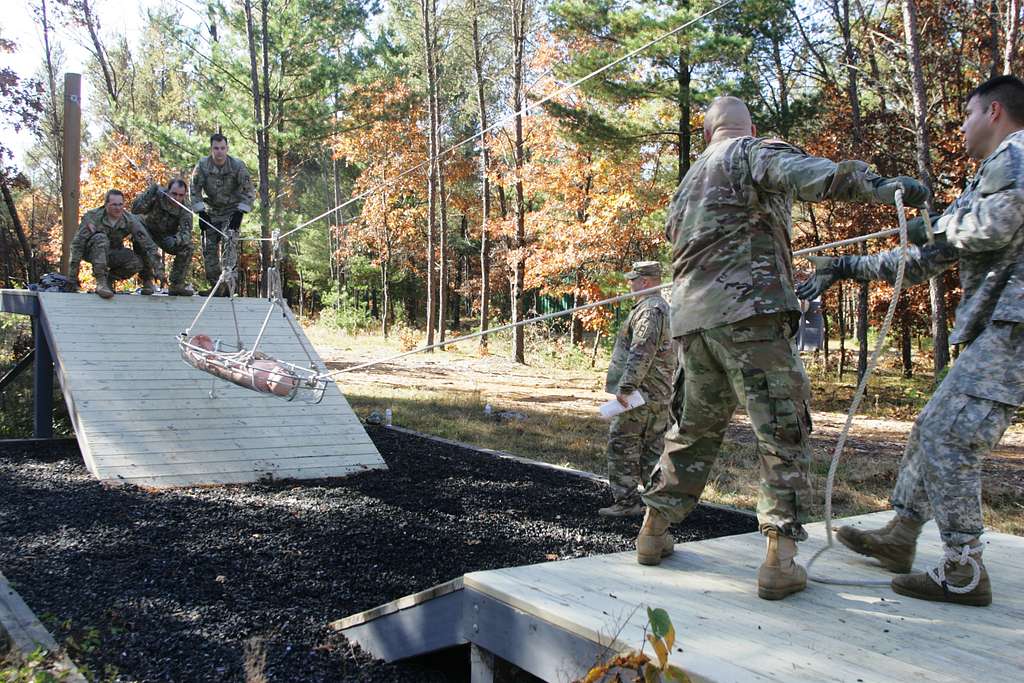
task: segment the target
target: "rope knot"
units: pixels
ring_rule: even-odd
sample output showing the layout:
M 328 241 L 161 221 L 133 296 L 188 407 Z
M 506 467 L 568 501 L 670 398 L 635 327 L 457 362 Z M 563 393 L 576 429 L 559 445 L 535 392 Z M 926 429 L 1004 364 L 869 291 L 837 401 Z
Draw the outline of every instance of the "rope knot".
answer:
M 971 546 L 966 544 L 962 546 L 945 546 L 944 551 L 944 556 L 937 568 L 928 570 L 927 575 L 946 592 L 957 594 L 969 593 L 976 588 L 981 578 L 981 567 L 978 561 L 974 556 L 980 556 L 983 551 L 983 545 Z M 947 564 L 962 566 L 970 566 L 972 571 L 971 579 L 965 586 L 958 586 L 948 583 L 946 577 L 946 568 Z

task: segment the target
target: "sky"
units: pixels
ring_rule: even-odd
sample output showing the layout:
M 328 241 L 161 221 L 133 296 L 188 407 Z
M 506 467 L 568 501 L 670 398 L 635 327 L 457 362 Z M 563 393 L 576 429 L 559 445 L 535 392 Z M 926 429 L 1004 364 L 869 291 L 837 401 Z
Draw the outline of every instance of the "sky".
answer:
M 36 20 L 33 9 L 41 4 L 39 0 L 5 0 L 0 22 L 0 37 L 16 42 L 18 50 L 15 54 L 0 54 L 0 68 L 9 67 L 23 77 L 31 77 L 40 70 L 44 59 L 44 52 L 41 26 Z M 132 37 L 142 25 L 146 9 L 169 3 L 182 7 L 188 16 L 191 5 L 190 0 L 93 0 L 95 14 L 100 17 L 102 34 L 123 33 Z M 64 71 L 83 74 L 90 55 L 82 44 L 82 39 L 88 36 L 51 20 L 51 43 L 59 45 L 65 53 Z M 15 153 L 17 160 L 21 161 L 23 154 L 34 142 L 31 135 L 24 131 L 15 134 L 12 128 L 0 125 L 0 133 Z M 87 80 L 82 78 L 82 104 L 85 111 L 93 96 Z M 51 14 L 54 0 L 50 0 Z M 63 76 L 59 74 L 57 79 L 62 80 Z

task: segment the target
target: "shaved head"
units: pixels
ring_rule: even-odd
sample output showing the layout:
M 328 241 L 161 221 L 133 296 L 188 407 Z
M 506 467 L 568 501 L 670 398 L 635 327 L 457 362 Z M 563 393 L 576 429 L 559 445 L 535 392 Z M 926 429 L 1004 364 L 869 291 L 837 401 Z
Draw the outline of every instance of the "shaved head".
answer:
M 744 102 L 738 98 L 730 96 L 721 96 L 714 100 L 705 114 L 704 123 L 704 137 L 707 142 L 736 137 L 755 135 L 757 130 L 753 125 L 749 110 Z

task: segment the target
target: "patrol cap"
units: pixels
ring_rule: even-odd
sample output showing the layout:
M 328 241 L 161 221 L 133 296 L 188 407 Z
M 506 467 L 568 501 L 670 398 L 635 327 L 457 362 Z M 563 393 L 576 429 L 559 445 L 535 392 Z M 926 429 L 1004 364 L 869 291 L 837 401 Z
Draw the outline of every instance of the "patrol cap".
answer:
M 632 263 L 632 270 L 626 273 L 625 277 L 630 281 L 639 277 L 655 277 L 660 278 L 662 274 L 662 270 L 660 262 L 654 261 L 641 261 Z

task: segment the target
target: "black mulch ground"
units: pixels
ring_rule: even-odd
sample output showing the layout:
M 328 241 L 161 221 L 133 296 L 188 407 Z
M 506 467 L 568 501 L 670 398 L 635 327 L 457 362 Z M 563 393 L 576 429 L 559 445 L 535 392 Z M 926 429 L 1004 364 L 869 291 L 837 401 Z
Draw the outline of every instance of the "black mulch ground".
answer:
M 103 487 L 87 473 L 74 446 L 41 454 L 39 447 L 0 445 L 0 569 L 60 642 L 69 636 L 72 658 L 105 681 L 244 681 L 244 648 L 262 639 L 266 681 L 363 681 L 384 683 L 444 681 L 451 677 L 424 663 L 390 665 L 375 661 L 326 627 L 328 622 L 474 571 L 629 550 L 638 526 L 637 520 L 605 520 L 594 513 L 611 499 L 606 486 L 564 473 L 497 458 L 372 426 L 368 430 L 390 468 L 336 480 L 187 489 L 162 492 Z M 757 526 L 749 516 L 700 507 L 675 533 L 680 542 L 751 531 Z

